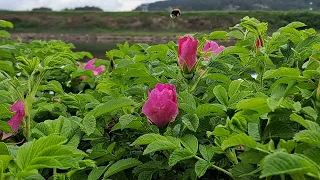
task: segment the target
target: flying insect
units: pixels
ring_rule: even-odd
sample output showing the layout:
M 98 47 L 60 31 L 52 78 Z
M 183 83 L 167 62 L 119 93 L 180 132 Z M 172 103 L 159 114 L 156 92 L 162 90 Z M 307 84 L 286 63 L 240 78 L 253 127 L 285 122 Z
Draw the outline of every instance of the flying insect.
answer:
M 174 19 L 178 17 L 181 16 L 181 10 L 176 8 L 177 9 L 173 9 L 171 12 L 170 16 L 173 20 Z

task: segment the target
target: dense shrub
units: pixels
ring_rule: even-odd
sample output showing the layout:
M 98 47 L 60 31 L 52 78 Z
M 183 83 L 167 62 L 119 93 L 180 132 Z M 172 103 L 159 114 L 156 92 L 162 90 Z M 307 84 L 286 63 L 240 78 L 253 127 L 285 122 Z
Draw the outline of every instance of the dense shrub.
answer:
M 74 45 L 58 41 L 36 41 L 25 43 L 10 40 L 10 33 L 1 29 L 0 60 L 0 179 L 137 179 L 141 180 L 160 179 L 277 179 L 320 179 L 319 155 L 320 151 L 320 83 L 320 35 L 313 29 L 305 28 L 305 23 L 293 22 L 275 32 L 270 36 L 266 35 L 267 25 L 253 18 L 246 17 L 228 31 L 215 31 L 210 34 L 189 34 L 179 40 L 178 44 L 172 42 L 152 46 L 145 44 L 118 44 L 118 49 L 106 52 L 106 59 L 94 59 L 89 52 L 73 52 Z M 225 40 L 229 37 L 237 39 L 236 45 L 227 47 L 220 46 L 213 40 Z M 0 20 L 0 28 L 13 28 L 12 23 Z M 84 65 L 76 62 L 84 59 L 93 59 Z

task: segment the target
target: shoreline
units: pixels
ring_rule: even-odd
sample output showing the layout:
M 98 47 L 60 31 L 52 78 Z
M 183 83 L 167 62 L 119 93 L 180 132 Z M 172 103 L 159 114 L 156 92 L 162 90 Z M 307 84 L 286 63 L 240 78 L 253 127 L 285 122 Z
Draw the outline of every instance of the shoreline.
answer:
M 160 42 L 164 42 L 166 43 L 170 41 L 175 41 L 179 39 L 179 37 L 177 36 L 160 36 L 144 35 L 146 36 L 140 35 L 116 35 L 104 33 L 98 34 L 86 34 L 64 33 L 58 33 L 54 34 L 50 33 L 11 33 L 11 38 L 13 39 L 17 39 L 21 38 L 24 41 L 31 42 L 29 41 L 38 40 L 61 40 L 67 42 L 95 42 L 99 43 L 108 42 L 124 42 L 126 41 L 138 43 L 145 42 L 143 43 Z

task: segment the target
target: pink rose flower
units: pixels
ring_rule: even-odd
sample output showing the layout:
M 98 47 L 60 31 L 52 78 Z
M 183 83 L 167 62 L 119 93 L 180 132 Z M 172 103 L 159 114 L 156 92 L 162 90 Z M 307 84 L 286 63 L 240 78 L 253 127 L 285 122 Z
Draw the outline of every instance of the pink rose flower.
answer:
M 211 52 L 216 54 L 220 54 L 225 48 L 224 46 L 219 46 L 216 42 L 212 41 L 207 41 L 207 42 L 202 51 L 205 52 Z
M 101 75 L 104 70 L 105 70 L 105 66 L 104 65 L 100 66 L 97 69 L 94 65 L 94 64 L 97 59 L 98 58 L 95 58 L 89 61 L 83 66 L 82 64 L 78 63 L 79 67 L 87 70 L 91 70 L 94 74 L 95 76 L 100 75 Z M 82 80 L 86 79 L 86 76 L 82 76 L 80 77 Z
M 161 127 L 169 123 L 169 122 L 173 122 L 178 114 L 178 109 L 177 100 L 176 89 L 174 85 L 167 84 L 163 84 L 157 83 L 155 89 L 148 93 L 148 99 L 145 103 L 142 108 L 142 112 L 147 116 L 149 121 L 153 123 L 159 127 Z
M 185 36 L 187 37 L 184 37 L 178 41 L 178 53 L 179 57 L 178 60 L 179 64 L 183 70 L 184 69 L 186 65 L 187 67 L 189 72 L 191 72 L 193 68 L 196 64 L 197 60 L 197 54 L 198 42 L 195 38 L 190 36 Z
M 14 132 L 17 132 L 19 128 L 19 126 L 22 122 L 24 119 L 25 114 L 25 110 L 24 103 L 20 100 L 16 102 L 11 106 L 10 110 L 11 112 L 15 112 L 17 113 L 13 116 L 12 117 L 8 122 L 8 123 L 11 127 Z

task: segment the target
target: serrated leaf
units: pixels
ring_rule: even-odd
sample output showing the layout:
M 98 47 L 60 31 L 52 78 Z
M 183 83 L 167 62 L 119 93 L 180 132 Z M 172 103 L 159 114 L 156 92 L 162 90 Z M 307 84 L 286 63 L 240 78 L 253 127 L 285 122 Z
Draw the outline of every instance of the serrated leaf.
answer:
M 204 159 L 210 162 L 214 154 L 214 147 L 211 145 L 199 145 L 199 150 L 201 154 Z
M 198 149 L 198 140 L 194 135 L 188 134 L 186 135 L 181 138 L 181 142 L 187 150 L 188 150 L 193 154 L 195 155 L 197 153 Z
M 263 162 L 263 170 L 262 170 L 260 178 L 262 178 L 277 175 L 285 174 L 300 173 L 305 173 L 309 171 L 312 166 L 311 164 L 302 158 L 294 154 L 290 154 L 282 152 L 277 152 L 267 156 Z
M 141 172 L 138 177 L 138 180 L 152 180 L 152 178 L 154 171 L 143 171 L 145 172 Z
M 299 70 L 292 68 L 281 67 L 275 70 L 269 70 L 264 73 L 264 77 L 262 78 L 267 79 L 273 78 L 286 77 L 299 77 L 300 75 L 300 74 Z
M 135 104 L 134 101 L 128 98 L 125 98 L 121 97 L 123 98 L 114 99 L 107 102 L 99 105 L 91 111 L 90 110 L 89 114 L 95 116 L 93 117 L 97 118 L 103 115 L 111 112 L 124 107 L 130 106 Z
M 226 108 L 220 105 L 216 104 L 203 104 L 197 107 L 195 113 L 196 111 L 197 116 L 200 118 L 207 116 L 220 115 L 225 115 Z
M 179 149 L 175 149 L 171 154 L 169 158 L 169 166 L 173 166 L 179 162 L 180 161 L 192 158 L 193 156 L 194 158 L 194 154 L 192 153 L 188 150 L 184 148 L 177 148 Z
M 117 173 L 130 168 L 143 164 L 138 160 L 133 158 L 129 158 L 127 159 L 123 159 L 118 161 L 110 166 L 106 172 L 105 171 L 104 178 L 107 178 Z
M 119 122 L 121 126 L 121 130 L 123 130 L 127 126 L 133 121 L 137 119 L 137 117 L 133 115 L 129 114 L 126 114 L 124 115 L 119 118 Z
M 290 116 L 290 120 L 294 121 L 300 124 L 304 127 L 309 130 L 316 131 L 320 131 L 320 126 L 315 122 L 306 120 L 302 117 L 294 113 L 295 114 L 291 114 Z
M 83 120 L 83 124 L 84 130 L 87 135 L 90 135 L 95 131 L 96 127 L 96 120 L 94 116 L 90 114 L 89 114 L 85 116 Z
M 223 87 L 220 85 L 219 85 L 215 87 L 213 91 L 214 94 L 220 103 L 226 106 L 228 106 L 228 96 L 227 92 L 224 87 Z
M 230 147 L 242 145 L 253 148 L 257 146 L 257 144 L 255 140 L 251 137 L 245 134 L 235 134 L 237 135 L 230 136 L 228 139 L 224 140 L 221 146 L 222 150 L 225 150 Z
M 182 102 L 188 104 L 192 109 L 193 110 L 197 109 L 196 108 L 196 103 L 194 97 L 190 94 L 186 92 L 183 92 L 178 95 L 181 97 Z
M 175 149 L 180 147 L 176 145 L 178 144 L 177 143 L 170 141 L 166 139 L 165 141 L 163 140 L 158 140 L 151 143 L 150 143 L 144 151 L 143 154 L 148 154 L 152 152 L 163 150 L 170 150 Z
M 234 96 L 237 92 L 239 88 L 240 87 L 242 82 L 244 81 L 240 80 L 234 80 L 236 81 L 232 81 L 229 86 L 228 93 L 228 94 L 230 98 Z
M 199 126 L 199 119 L 197 115 L 195 114 L 187 114 L 182 117 L 182 121 L 186 126 L 189 130 L 196 132 Z
M 303 107 L 302 109 L 302 113 L 303 112 L 308 115 L 312 117 L 314 121 L 315 120 L 316 121 L 318 117 L 318 114 L 317 113 L 312 107 L 308 106 L 307 107 Z
M 68 145 L 77 147 L 80 141 L 81 130 L 80 129 L 82 119 L 74 117 L 70 117 L 68 118 L 61 116 L 57 119 L 53 120 L 47 120 L 41 123 L 38 123 L 32 130 L 32 137 L 37 138 L 48 136 L 52 134 L 58 134 L 67 138 L 68 139 L 67 144 Z
M 101 167 L 94 168 L 90 173 L 88 177 L 88 180 L 96 180 L 100 179 L 100 178 L 104 173 L 107 169 L 109 167 L 105 166 L 99 166 Z
M 156 141 L 159 140 L 166 141 L 167 139 L 163 136 L 159 134 L 149 133 L 151 134 L 145 134 L 136 139 L 131 145 L 133 146 L 136 145 L 142 145 L 151 144 L 151 143 Z
M 209 167 L 211 166 L 210 162 L 208 162 L 204 160 L 200 159 L 202 160 L 198 160 L 195 165 L 195 170 L 196 174 L 199 178 L 203 176 L 206 172 Z
M 301 142 L 308 143 L 308 144 L 316 146 L 320 148 L 320 132 L 318 131 L 305 130 L 301 131 L 296 134 L 295 133 L 294 140 L 295 140 L 299 142 Z
M 38 90 L 51 90 L 57 93 L 63 94 L 64 92 L 64 91 L 61 85 L 58 81 L 57 81 L 54 80 L 49 82 L 45 85 L 43 85 L 39 86 Z
M 233 167 L 230 171 L 234 177 L 238 177 L 235 179 L 244 180 L 254 180 L 258 178 L 259 177 L 252 176 L 248 176 L 242 177 L 242 176 L 250 173 L 254 171 L 255 169 L 255 167 L 253 165 L 241 162 L 241 163 L 238 164 Z
M 0 142 L 0 155 L 9 155 L 9 151 L 7 146 L 4 142 Z

